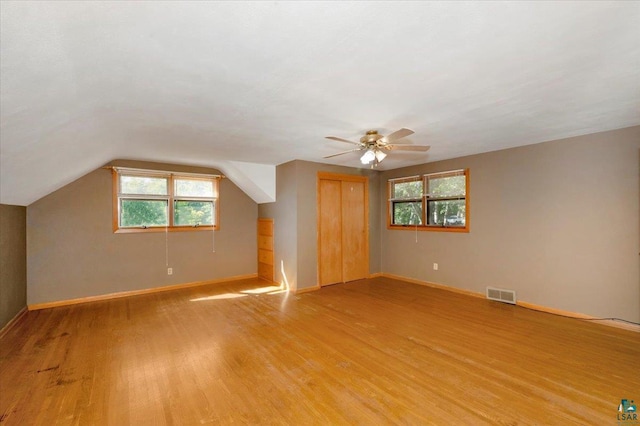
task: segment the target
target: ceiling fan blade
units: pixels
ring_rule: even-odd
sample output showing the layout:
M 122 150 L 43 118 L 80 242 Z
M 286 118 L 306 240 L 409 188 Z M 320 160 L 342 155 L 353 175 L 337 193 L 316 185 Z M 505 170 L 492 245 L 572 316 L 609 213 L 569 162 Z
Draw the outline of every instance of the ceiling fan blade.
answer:
M 382 138 L 385 143 L 390 143 L 396 140 L 403 138 L 412 134 L 414 134 L 414 131 L 406 128 L 402 128 L 390 134 L 383 138 Z
M 422 151 L 422 152 L 430 150 L 430 146 L 415 145 L 403 144 L 395 144 L 393 145 L 387 145 L 387 148 L 391 150 L 395 150 L 416 151 Z
M 336 141 L 348 143 L 356 145 L 361 145 L 361 143 L 355 142 L 345 139 L 333 136 L 327 136 L 326 139 L 328 139 Z
M 345 154 L 357 151 L 361 151 L 361 149 L 359 148 L 355 149 L 353 149 L 351 150 L 345 151 L 338 153 L 323 157 L 324 159 L 329 158 Z

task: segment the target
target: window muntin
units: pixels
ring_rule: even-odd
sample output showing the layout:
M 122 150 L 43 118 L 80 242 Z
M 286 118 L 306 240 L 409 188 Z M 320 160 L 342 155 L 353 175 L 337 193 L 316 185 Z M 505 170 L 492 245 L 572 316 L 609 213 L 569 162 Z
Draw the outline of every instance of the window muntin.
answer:
M 114 227 L 115 232 L 140 232 L 158 230 L 167 230 L 218 229 L 217 216 L 218 186 L 219 176 L 201 175 L 194 176 L 150 171 L 122 171 L 114 167 Z
M 401 229 L 409 227 L 427 230 L 468 231 L 468 170 L 451 171 L 389 180 L 389 197 L 388 220 L 389 227 Z

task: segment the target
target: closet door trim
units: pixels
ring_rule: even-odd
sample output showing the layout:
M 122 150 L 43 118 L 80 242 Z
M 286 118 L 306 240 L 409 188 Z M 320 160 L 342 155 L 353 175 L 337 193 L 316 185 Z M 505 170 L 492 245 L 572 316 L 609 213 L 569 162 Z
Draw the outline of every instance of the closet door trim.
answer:
M 320 202 L 321 180 L 330 180 L 344 182 L 355 182 L 362 183 L 364 188 L 364 210 L 365 238 L 365 252 L 368 271 L 369 259 L 369 180 L 367 176 L 354 175 L 323 172 L 318 172 L 317 175 L 317 236 L 317 284 L 321 287 L 321 233 L 321 216 L 320 211 L 321 207 Z

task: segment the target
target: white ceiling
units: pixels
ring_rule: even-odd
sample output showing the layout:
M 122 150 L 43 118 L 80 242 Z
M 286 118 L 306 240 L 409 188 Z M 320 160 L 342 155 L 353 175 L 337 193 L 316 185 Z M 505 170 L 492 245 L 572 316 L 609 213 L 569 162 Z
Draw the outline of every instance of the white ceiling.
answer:
M 1 124 L 0 203 L 26 205 L 111 160 L 121 158 L 219 167 L 231 161 L 277 165 L 297 158 L 359 167 L 357 153 L 326 160 L 322 157 L 351 147 L 324 139 L 328 134 L 357 140 L 368 128 L 387 133 L 405 126 L 417 132 L 405 141 L 433 146 L 427 154 L 392 152 L 379 169 L 393 168 L 640 124 L 640 2 L 171 2 L 1 2 Z

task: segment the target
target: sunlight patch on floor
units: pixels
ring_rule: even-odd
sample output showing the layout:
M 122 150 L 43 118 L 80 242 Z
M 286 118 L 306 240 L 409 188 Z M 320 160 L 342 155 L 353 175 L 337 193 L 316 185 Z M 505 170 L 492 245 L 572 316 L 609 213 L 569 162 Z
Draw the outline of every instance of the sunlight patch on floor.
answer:
M 199 301 L 216 300 L 230 299 L 246 297 L 247 295 L 248 294 L 234 293 L 223 293 L 225 294 L 221 294 L 215 295 L 202 297 L 194 299 L 189 300 L 195 302 Z
M 286 290 L 279 286 L 267 286 L 269 287 L 265 287 L 247 290 L 241 291 L 241 293 L 246 294 L 275 294 L 280 293 Z
M 237 292 L 232 292 L 201 297 L 189 300 L 195 302 L 205 301 L 212 300 L 219 300 L 232 299 L 246 297 L 252 295 L 256 296 L 261 295 L 273 295 L 277 294 L 288 293 L 288 289 L 284 285 L 279 286 L 270 286 L 240 290 Z

